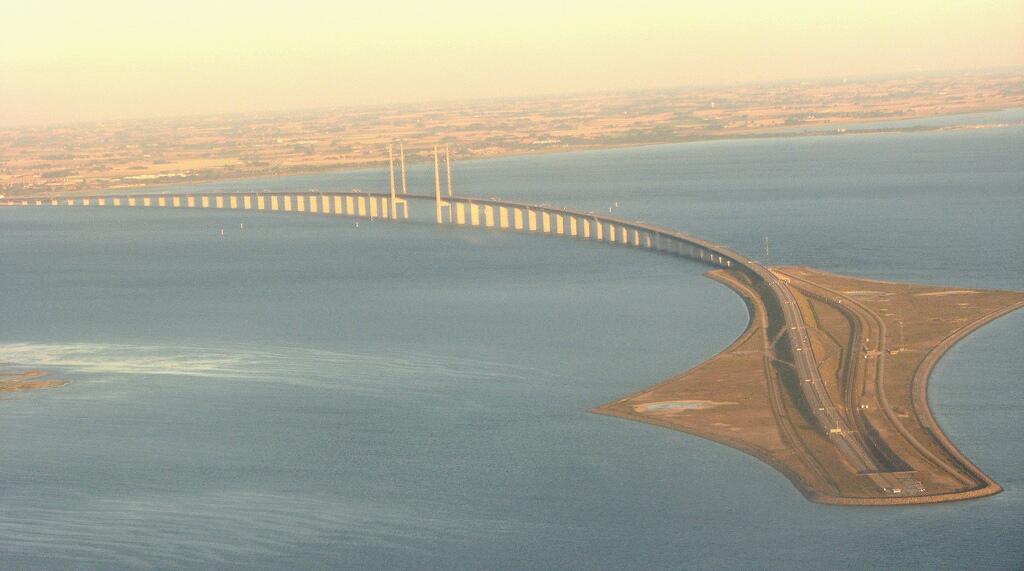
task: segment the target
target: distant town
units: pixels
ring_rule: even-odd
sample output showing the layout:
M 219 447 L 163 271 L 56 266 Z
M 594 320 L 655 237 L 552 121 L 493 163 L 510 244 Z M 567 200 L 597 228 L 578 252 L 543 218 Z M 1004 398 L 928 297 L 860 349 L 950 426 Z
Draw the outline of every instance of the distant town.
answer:
M 113 121 L 94 123 L 0 128 L 0 194 L 59 194 L 350 169 L 381 165 L 382 146 L 402 141 L 411 162 L 427 160 L 432 144 L 450 144 L 453 155 L 465 159 L 739 137 L 845 133 L 844 125 L 1024 107 L 1024 71 L 902 78 L 839 80 L 524 98 L 312 110 L 289 112 Z

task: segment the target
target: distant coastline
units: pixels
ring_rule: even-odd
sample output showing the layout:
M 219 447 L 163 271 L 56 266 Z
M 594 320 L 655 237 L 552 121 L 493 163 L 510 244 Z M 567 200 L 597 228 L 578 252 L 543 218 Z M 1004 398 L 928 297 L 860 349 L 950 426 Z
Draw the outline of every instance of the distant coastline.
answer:
M 950 112 L 917 112 L 894 116 L 882 115 L 866 118 L 858 114 L 792 125 L 748 128 L 740 127 L 698 132 L 656 134 L 657 128 L 643 136 L 635 135 L 625 140 L 621 134 L 597 132 L 585 142 L 556 143 L 545 140 L 542 145 L 531 146 L 491 147 L 485 154 L 470 148 L 460 149 L 461 143 L 453 145 L 453 153 L 460 162 L 510 157 L 607 150 L 698 142 L 901 133 L 1000 128 L 1024 125 L 1024 103 L 952 108 Z M 309 162 L 298 161 L 273 167 L 260 167 L 249 172 L 235 166 L 165 174 L 153 173 L 115 177 L 113 173 L 101 172 L 74 187 L 62 186 L 58 176 L 54 186 L 29 185 L 4 188 L 0 192 L 8 196 L 33 195 L 72 195 L 137 191 L 159 191 L 163 189 L 295 176 L 374 170 L 386 167 L 380 152 L 391 140 L 386 133 L 378 137 L 379 141 L 367 147 L 374 155 L 356 160 L 326 161 L 320 156 L 311 156 Z M 429 145 L 409 140 L 408 158 L 410 165 L 433 161 Z M 135 177 L 145 181 L 135 184 L 124 184 L 124 179 Z M 452 137 L 459 137 L 459 132 L 453 126 Z M 232 146 L 234 141 L 225 141 L 222 145 Z M 43 155 L 55 159 L 64 155 Z M 991 117 L 1007 114 L 1011 117 Z M 178 154 L 188 154 L 177 149 Z
M 717 141 L 731 141 L 887 134 L 897 134 L 1006 128 L 1024 125 L 1024 107 L 1013 106 L 960 113 L 928 115 L 896 120 L 900 122 L 952 118 L 1012 111 L 1021 111 L 1022 117 L 1017 122 L 1005 123 L 960 123 L 949 125 L 919 125 L 903 127 L 883 126 L 894 120 L 881 118 L 876 121 L 852 121 L 844 123 L 835 123 L 836 129 L 800 130 L 791 127 L 760 132 L 739 133 L 712 137 L 698 137 L 675 140 L 655 141 L 637 143 L 579 146 L 538 149 L 533 151 L 516 151 L 484 157 L 459 158 L 460 162 L 474 161 L 513 157 L 522 157 L 648 147 Z M 196 185 L 204 185 L 308 175 L 380 170 L 387 167 L 385 162 L 372 165 L 340 165 L 301 169 L 273 174 L 258 174 L 207 179 L 179 180 L 134 186 L 111 187 L 92 191 L 87 190 L 62 193 L 42 193 L 66 195 L 112 194 L 150 190 L 157 191 Z

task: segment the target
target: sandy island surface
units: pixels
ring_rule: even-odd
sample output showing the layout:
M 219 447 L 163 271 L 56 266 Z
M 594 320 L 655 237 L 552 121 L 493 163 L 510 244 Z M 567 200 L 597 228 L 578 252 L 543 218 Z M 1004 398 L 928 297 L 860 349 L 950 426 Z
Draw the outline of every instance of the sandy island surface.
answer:
M 686 373 L 593 410 L 598 413 L 640 421 L 694 434 L 745 451 L 781 471 L 813 502 L 852 505 L 884 505 L 945 502 L 992 495 L 1003 489 L 966 458 L 940 429 L 927 404 L 927 383 L 934 365 L 955 343 L 982 325 L 1024 306 L 1024 292 L 953 288 L 889 282 L 836 275 L 806 267 L 772 268 L 778 278 L 789 283 L 804 318 L 830 403 L 852 429 L 842 430 L 819 426 L 785 349 L 784 337 L 791 332 L 779 328 L 780 319 L 765 305 L 763 287 L 737 271 L 715 270 L 709 275 L 734 289 L 746 301 L 751 314 L 748 328 L 730 347 Z M 843 441 L 857 441 L 866 456 L 857 468 L 840 450 Z
M 45 379 L 50 374 L 46 371 L 38 370 L 30 370 L 26 371 L 0 371 L 0 393 L 8 393 L 60 387 L 69 383 L 69 380 L 51 379 Z

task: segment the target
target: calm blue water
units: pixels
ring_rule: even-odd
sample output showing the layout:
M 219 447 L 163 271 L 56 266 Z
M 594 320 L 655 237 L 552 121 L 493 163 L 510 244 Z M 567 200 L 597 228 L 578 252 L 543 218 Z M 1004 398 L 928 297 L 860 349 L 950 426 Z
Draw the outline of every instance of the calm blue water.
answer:
M 1024 560 L 1024 384 L 1024 314 L 1000 319 L 959 344 L 935 371 L 931 397 L 939 420 L 964 451 L 1007 489 L 1002 495 L 964 503 L 897 509 L 839 508 L 809 504 L 780 474 L 742 453 L 680 433 L 587 413 L 588 409 L 687 369 L 725 347 L 747 323 L 744 305 L 729 290 L 703 277 L 703 266 L 653 254 L 543 238 L 311 217 L 147 210 L 5 209 L 0 211 L 0 367 L 40 367 L 73 380 L 70 386 L 0 400 L 0 568 L 266 567 L 537 568 L 1019 568 Z M 718 142 L 457 163 L 457 192 L 588 208 L 663 223 L 758 254 L 767 234 L 773 263 L 805 264 L 884 279 L 1024 289 L 1024 128 Z M 384 188 L 382 171 L 359 172 L 221 184 L 230 188 Z M 416 190 L 429 191 L 432 173 L 418 166 L 410 174 Z

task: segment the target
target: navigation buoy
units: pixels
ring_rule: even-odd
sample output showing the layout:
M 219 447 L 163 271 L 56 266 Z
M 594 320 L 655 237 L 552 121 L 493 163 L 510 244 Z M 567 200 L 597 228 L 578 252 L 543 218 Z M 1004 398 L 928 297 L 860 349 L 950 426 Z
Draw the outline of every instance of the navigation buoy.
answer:
M 225 235 L 225 232 L 223 228 L 220 231 L 220 235 L 223 236 Z

